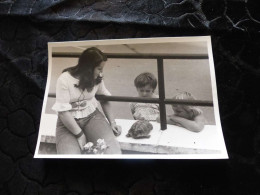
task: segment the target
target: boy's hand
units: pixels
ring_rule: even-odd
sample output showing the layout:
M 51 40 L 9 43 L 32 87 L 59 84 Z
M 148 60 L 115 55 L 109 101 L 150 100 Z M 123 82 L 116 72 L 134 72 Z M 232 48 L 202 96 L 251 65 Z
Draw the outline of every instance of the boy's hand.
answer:
M 121 126 L 117 125 L 116 123 L 112 123 L 111 126 L 112 129 L 115 136 L 119 136 L 121 134 L 122 130 Z

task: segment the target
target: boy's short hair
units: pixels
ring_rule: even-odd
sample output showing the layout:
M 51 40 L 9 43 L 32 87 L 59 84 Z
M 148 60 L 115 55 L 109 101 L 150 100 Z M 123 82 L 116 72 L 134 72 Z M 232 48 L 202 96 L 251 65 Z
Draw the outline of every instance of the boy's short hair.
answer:
M 136 88 L 141 88 L 147 86 L 145 85 L 149 85 L 154 89 L 156 89 L 157 85 L 157 80 L 155 76 L 151 73 L 147 72 L 145 72 L 140 74 L 135 78 L 134 83 Z

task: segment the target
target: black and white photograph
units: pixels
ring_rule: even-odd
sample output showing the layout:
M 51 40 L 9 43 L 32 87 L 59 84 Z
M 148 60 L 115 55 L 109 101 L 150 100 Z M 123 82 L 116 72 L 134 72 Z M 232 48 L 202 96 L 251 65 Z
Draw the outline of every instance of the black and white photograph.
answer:
M 210 35 L 201 37 L 150 38 L 140 39 L 127 39 L 69 42 L 48 42 L 48 76 L 42 110 L 38 140 L 34 158 L 81 158 L 150 159 L 224 159 L 228 158 L 220 121 L 215 74 Z

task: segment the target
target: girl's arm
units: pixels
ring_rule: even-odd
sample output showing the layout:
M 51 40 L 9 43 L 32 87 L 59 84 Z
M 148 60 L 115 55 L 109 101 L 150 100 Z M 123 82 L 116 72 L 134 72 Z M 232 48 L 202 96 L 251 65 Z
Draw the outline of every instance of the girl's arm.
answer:
M 199 131 L 203 130 L 205 122 L 205 118 L 201 115 L 196 116 L 194 119 L 195 120 L 189 120 L 185 118 L 180 117 L 173 115 L 170 116 L 170 121 L 173 121 L 171 122 L 179 124 L 183 127 L 191 131 L 196 132 L 201 132 Z
M 176 122 L 175 123 L 172 119 L 171 121 L 171 116 L 173 115 L 168 115 L 170 116 L 166 116 L 166 123 L 168 124 L 181 126 Z M 160 123 L 160 117 L 159 115 L 156 119 L 157 122 Z
M 76 136 L 77 135 L 79 135 L 79 137 L 77 137 L 77 140 L 80 146 L 81 149 L 81 151 L 86 143 L 86 138 L 84 133 L 82 133 L 82 130 L 76 122 L 75 120 L 69 111 L 64 111 L 62 112 L 58 112 L 58 116 L 66 128 L 72 133 Z
M 121 128 L 120 126 L 116 124 L 112 111 L 111 104 L 109 101 L 100 101 L 101 106 L 105 115 L 109 122 L 115 135 L 118 136 L 121 134 Z

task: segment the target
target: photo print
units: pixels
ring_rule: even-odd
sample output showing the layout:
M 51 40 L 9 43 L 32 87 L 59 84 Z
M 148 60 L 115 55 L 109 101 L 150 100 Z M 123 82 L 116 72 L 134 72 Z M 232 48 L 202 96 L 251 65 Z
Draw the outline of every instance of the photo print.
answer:
M 79 158 L 118 159 L 224 159 L 228 158 L 220 121 L 215 74 L 210 36 L 197 37 L 154 38 L 64 42 L 54 42 L 48 43 L 48 54 L 49 61 L 47 82 L 36 149 L 34 158 Z

